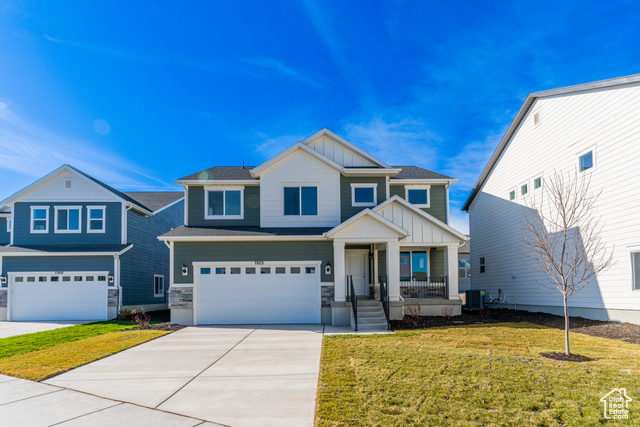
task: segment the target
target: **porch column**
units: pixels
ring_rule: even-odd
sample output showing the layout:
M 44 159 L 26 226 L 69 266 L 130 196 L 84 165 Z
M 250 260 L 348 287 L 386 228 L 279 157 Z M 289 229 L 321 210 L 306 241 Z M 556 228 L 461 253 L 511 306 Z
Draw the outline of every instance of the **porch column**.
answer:
M 399 259 L 400 247 L 399 242 L 387 242 L 386 259 L 389 299 L 391 301 L 400 301 L 400 276 Z
M 346 279 L 345 256 L 345 242 L 335 241 L 335 239 L 333 244 L 334 252 L 334 300 L 337 302 L 342 302 L 346 301 Z
M 378 284 L 379 280 L 379 253 L 378 249 L 374 249 L 373 254 L 374 263 L 373 270 L 374 277 L 371 283 Z
M 448 280 L 448 299 L 456 300 L 459 299 L 458 288 L 458 249 L 457 245 L 451 245 L 447 247 L 445 257 L 446 273 Z

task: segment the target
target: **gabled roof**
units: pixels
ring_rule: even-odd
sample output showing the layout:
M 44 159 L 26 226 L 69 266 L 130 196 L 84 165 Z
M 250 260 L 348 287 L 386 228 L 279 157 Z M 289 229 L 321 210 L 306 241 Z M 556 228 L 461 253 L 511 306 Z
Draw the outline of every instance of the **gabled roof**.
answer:
M 123 193 L 128 197 L 149 210 L 155 212 L 183 199 L 185 193 L 174 191 L 172 192 L 127 192 Z
M 399 237 L 407 237 L 410 233 L 396 224 L 371 210 L 367 208 L 335 227 L 323 234 L 327 237 L 331 237 L 366 217 L 375 220 L 375 221 L 397 233 Z
M 251 175 L 255 178 L 259 177 L 261 173 L 274 165 L 284 158 L 297 151 L 302 151 L 314 157 L 324 163 L 340 172 L 344 171 L 344 167 L 338 164 L 332 160 L 324 156 L 301 142 L 298 142 L 260 165 L 251 170 Z
M 67 254 L 121 254 L 130 249 L 134 245 L 130 244 L 119 245 L 117 244 L 100 244 L 98 245 L 57 245 L 35 246 L 16 246 L 10 245 L 0 246 L 0 255 L 14 254 L 25 255 L 44 255 Z
M 374 208 L 373 209 L 374 212 L 379 212 L 392 203 L 396 203 L 404 207 L 445 232 L 450 234 L 458 238 L 463 242 L 467 241 L 467 236 L 422 210 L 416 207 L 404 199 L 396 195 L 395 195 Z
M 481 174 L 464 204 L 462 208 L 463 211 L 468 211 L 473 200 L 484 185 L 490 174 L 508 145 L 516 131 L 528 113 L 531 107 L 537 99 L 554 96 L 565 95 L 598 89 L 612 88 L 618 86 L 640 82 L 640 74 L 633 75 L 588 83 L 549 90 L 530 93 L 527 97 L 524 102 Z
M 199 181 L 222 180 L 253 180 L 251 173 L 251 171 L 255 166 L 217 166 L 183 177 L 176 181 L 178 183 L 185 181 Z
M 311 237 L 321 238 L 329 228 L 304 228 L 300 227 L 296 228 L 266 228 L 253 226 L 219 227 L 202 227 L 180 226 L 160 236 L 160 240 L 200 239 L 202 240 L 213 239 L 236 238 L 254 239 L 267 238 L 313 238 Z
M 326 128 L 324 128 L 319 131 L 303 140 L 302 143 L 308 145 L 322 136 L 325 135 L 329 137 L 338 143 L 342 145 L 348 149 L 355 152 L 361 156 L 367 159 L 373 163 L 383 168 L 390 168 L 390 166 L 341 137 L 333 132 Z

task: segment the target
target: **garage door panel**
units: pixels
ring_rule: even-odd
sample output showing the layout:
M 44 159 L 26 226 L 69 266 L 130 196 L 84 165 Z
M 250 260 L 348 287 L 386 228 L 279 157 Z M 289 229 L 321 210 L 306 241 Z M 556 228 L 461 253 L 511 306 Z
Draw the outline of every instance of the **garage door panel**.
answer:
M 320 323 L 319 275 L 316 267 L 311 268 L 312 274 L 305 274 L 305 266 L 294 266 L 293 271 L 301 271 L 297 274 L 292 273 L 291 266 L 261 266 L 256 269 L 256 274 L 246 274 L 245 266 L 241 268 L 241 274 L 229 274 L 232 270 L 228 267 L 211 268 L 211 274 L 199 274 L 197 286 L 197 307 L 199 324 L 287 323 Z M 223 270 L 226 274 L 214 274 Z M 270 271 L 268 275 L 260 271 Z

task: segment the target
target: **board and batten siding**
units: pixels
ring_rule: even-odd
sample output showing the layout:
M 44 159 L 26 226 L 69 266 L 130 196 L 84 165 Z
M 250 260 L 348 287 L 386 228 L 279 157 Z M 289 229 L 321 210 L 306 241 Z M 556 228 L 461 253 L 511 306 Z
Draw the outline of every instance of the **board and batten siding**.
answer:
M 338 142 L 326 134 L 307 144 L 308 146 L 336 163 L 346 167 L 379 167 L 369 160 Z
M 205 262 L 288 261 L 321 261 L 321 282 L 333 282 L 333 274 L 327 275 L 324 270 L 324 266 L 329 262 L 333 265 L 333 241 L 265 241 L 261 242 L 174 242 L 174 285 L 193 284 L 193 261 Z M 188 266 L 188 276 L 183 276 L 180 269 L 183 264 Z
M 83 272 L 87 271 L 96 272 L 101 272 L 105 271 L 112 275 L 114 274 L 114 261 L 113 256 L 30 256 L 26 257 L 2 256 L 2 275 L 5 276 L 9 273 L 30 272 L 54 272 L 58 271 L 69 272 Z
M 419 208 L 428 213 L 448 225 L 447 210 L 447 204 L 446 187 L 443 185 L 434 185 L 426 183 L 426 185 L 430 185 L 429 194 L 429 208 Z M 406 200 L 405 185 L 392 183 L 390 186 L 390 197 L 396 195 Z
M 71 201 L 79 203 L 84 202 L 117 202 L 121 201 L 109 191 L 88 179 L 68 170 L 63 170 L 59 172 L 47 182 L 36 188 L 28 191 L 20 196 L 20 202 L 67 202 Z M 71 182 L 67 188 L 67 181 Z
M 340 176 L 341 220 L 343 222 L 365 209 L 371 209 L 371 206 L 352 206 L 352 189 L 351 184 L 376 184 L 376 198 L 377 196 L 376 205 L 378 205 L 386 200 L 386 179 L 377 177 L 350 177 Z
M 147 217 L 131 210 L 127 211 L 128 242 L 133 244 L 133 247 L 121 256 L 121 276 L 120 283 L 123 291 L 122 300 L 123 305 L 159 304 L 167 302 L 166 295 L 159 297 L 154 297 L 154 275 L 164 275 L 165 292 L 169 288 L 170 278 L 170 252 L 164 242 L 159 241 L 157 237 L 181 225 L 184 218 L 184 204 L 180 201 L 152 216 Z
M 227 220 L 221 219 L 214 220 L 210 219 L 205 219 L 205 191 L 204 186 L 188 186 L 188 225 L 197 227 L 208 226 L 260 226 L 260 186 L 244 186 L 244 219 L 231 219 Z
M 14 220 L 14 246 L 63 245 L 111 244 L 121 244 L 122 203 L 116 202 L 38 202 L 16 202 L 13 207 L 12 216 Z M 55 233 L 55 206 L 81 206 L 81 233 Z M 87 215 L 89 206 L 106 206 L 106 214 L 105 233 L 87 233 Z M 49 210 L 48 217 L 48 233 L 30 233 L 31 206 L 48 206 Z
M 332 227 L 340 224 L 340 175 L 337 170 L 307 153 L 300 150 L 297 150 L 280 160 L 273 166 L 262 173 L 260 179 L 260 202 L 261 218 L 260 222 L 262 227 Z M 315 186 L 318 190 L 318 216 L 284 216 L 284 187 L 296 187 L 298 186 Z
M 589 150 L 594 150 L 595 168 L 587 172 L 591 177 L 591 191 L 602 191 L 595 208 L 595 213 L 601 220 L 603 242 L 611 249 L 615 246 L 613 266 L 580 292 L 568 298 L 570 307 L 640 310 L 640 291 L 632 290 L 631 251 L 640 250 L 640 219 L 638 215 L 640 170 L 637 166 L 640 159 L 640 84 L 538 99 L 532 106 L 496 165 L 470 207 L 470 232 L 473 239 L 471 250 L 472 288 L 486 290 L 497 297 L 499 288 L 507 295 L 508 303 L 550 306 L 563 306 L 560 291 L 540 287 L 536 280 L 545 280 L 543 276 L 532 273 L 520 258 L 516 245 L 523 230 L 518 218 L 526 207 L 519 188 L 526 183 L 529 188 L 528 203 L 536 205 L 532 197 L 539 201 L 541 190 L 533 190 L 533 180 L 539 176 L 545 181 L 555 171 L 572 174 L 578 169 L 578 156 Z M 486 257 L 486 273 L 479 273 L 479 257 Z M 542 122 L 534 127 L 533 114 L 538 110 Z M 514 201 L 509 201 L 509 193 L 514 189 L 517 195 Z
M 422 217 L 396 202 L 392 202 L 378 212 L 382 216 L 391 221 L 411 234 L 402 243 L 425 243 L 427 247 L 429 243 L 441 243 L 446 244 L 455 243 L 459 243 L 459 239 L 426 220 Z

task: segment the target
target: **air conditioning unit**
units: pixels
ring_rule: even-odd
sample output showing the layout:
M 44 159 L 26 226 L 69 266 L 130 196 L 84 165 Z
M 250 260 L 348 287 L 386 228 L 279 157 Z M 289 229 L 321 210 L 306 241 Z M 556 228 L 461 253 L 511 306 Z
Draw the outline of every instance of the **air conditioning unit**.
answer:
M 470 310 L 481 310 L 484 306 L 484 302 L 485 290 L 466 290 L 466 308 Z

